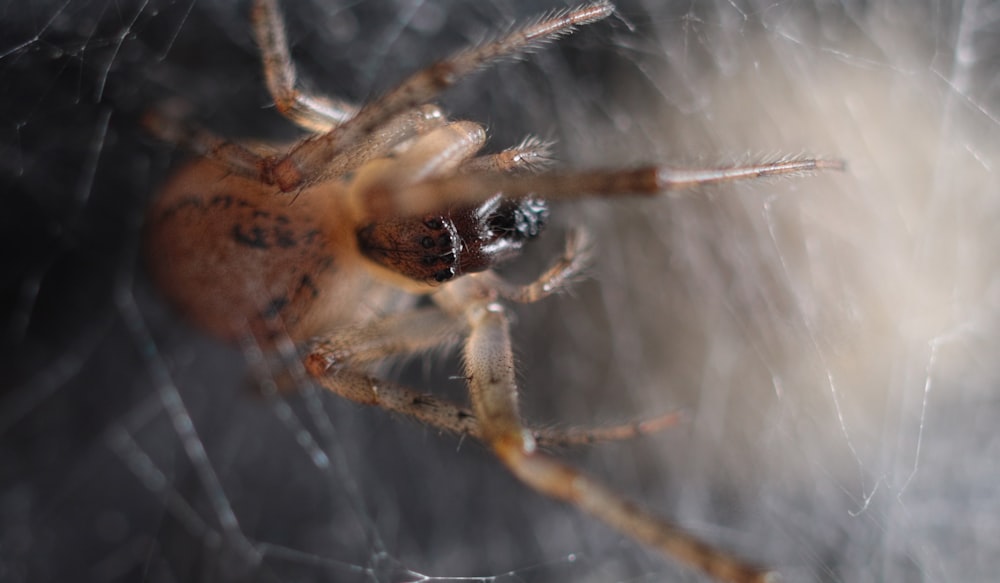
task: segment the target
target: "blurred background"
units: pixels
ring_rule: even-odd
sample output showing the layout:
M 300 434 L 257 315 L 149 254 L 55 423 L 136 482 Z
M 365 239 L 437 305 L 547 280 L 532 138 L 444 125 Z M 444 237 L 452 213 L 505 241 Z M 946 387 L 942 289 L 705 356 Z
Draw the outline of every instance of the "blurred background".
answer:
M 723 165 L 803 154 L 846 159 L 848 171 L 703 189 L 656 199 L 559 205 L 552 233 L 504 273 L 525 282 L 558 254 L 566 227 L 585 224 L 596 240 L 594 266 L 571 293 L 514 310 L 524 416 L 533 426 L 600 427 L 679 409 L 681 424 L 657 436 L 557 453 L 719 546 L 780 570 L 788 581 L 987 581 L 1000 569 L 1000 439 L 997 236 L 1000 117 L 1000 3 L 969 1 L 619 1 L 617 14 L 518 62 L 505 62 L 465 81 L 440 100 L 453 116 L 487 123 L 492 151 L 516 144 L 526 133 L 556 140 L 559 163 L 574 168 L 661 163 L 677 166 Z M 175 97 L 193 105 L 197 121 L 231 138 L 290 140 L 300 135 L 271 108 L 248 25 L 249 4 L 214 0 L 93 2 L 0 0 L 0 581 L 420 581 L 466 577 L 484 581 L 698 581 L 700 577 L 519 483 L 479 445 L 305 388 L 282 398 L 262 398 L 256 388 L 269 381 L 252 353 L 216 343 L 179 321 L 146 280 L 139 244 L 144 208 L 185 152 L 146 137 L 137 121 L 151 105 Z M 307 87 L 360 102 L 452 51 L 562 3 L 519 0 L 284 2 L 295 62 Z M 386 375 L 452 398 L 465 398 L 457 360 L 445 355 L 389 366 Z

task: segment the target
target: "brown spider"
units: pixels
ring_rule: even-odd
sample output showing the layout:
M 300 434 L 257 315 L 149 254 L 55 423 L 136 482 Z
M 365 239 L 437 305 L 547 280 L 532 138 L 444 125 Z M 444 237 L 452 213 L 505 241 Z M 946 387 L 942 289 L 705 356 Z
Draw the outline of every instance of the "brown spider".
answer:
M 466 49 L 411 76 L 392 90 L 362 107 L 299 92 L 276 0 L 256 0 L 252 18 L 268 88 L 280 112 L 311 134 L 282 153 L 228 142 L 158 112 L 150 115 L 148 127 L 163 139 L 181 143 L 202 156 L 175 173 L 151 209 L 145 234 L 151 274 L 158 287 L 189 319 L 207 331 L 230 342 L 250 337 L 269 350 L 285 339 L 305 348 L 304 367 L 314 381 L 346 399 L 404 414 L 434 427 L 479 439 L 519 478 L 540 492 L 575 505 L 627 535 L 717 579 L 737 582 L 767 580 L 770 573 L 714 548 L 538 449 L 542 442 L 574 443 L 631 437 L 667 426 L 672 416 L 604 430 L 559 432 L 529 431 L 520 422 L 507 312 L 501 301 L 535 302 L 562 288 L 585 264 L 585 237 L 570 234 L 564 256 L 529 286 L 509 285 L 489 268 L 515 255 L 544 228 L 549 213 L 545 200 L 634 193 L 650 195 L 690 186 L 842 166 L 841 162 L 806 159 L 718 169 L 684 170 L 656 167 L 611 171 L 561 172 L 546 171 L 547 145 L 530 138 L 499 154 L 476 156 L 486 139 L 483 127 L 475 122 L 449 120 L 430 100 L 464 76 L 493 61 L 531 49 L 583 25 L 609 17 L 615 8 L 605 0 L 548 15 L 490 42 Z M 462 340 L 472 411 L 370 375 L 365 368 L 390 356 L 416 353 Z M 432 307 L 416 307 L 419 296 L 429 296 Z

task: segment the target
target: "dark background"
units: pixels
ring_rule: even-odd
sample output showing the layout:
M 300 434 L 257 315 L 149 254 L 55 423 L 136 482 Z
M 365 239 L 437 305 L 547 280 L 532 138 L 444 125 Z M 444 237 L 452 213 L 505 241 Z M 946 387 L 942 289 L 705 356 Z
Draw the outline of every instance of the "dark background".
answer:
M 488 123 L 491 149 L 501 149 L 532 133 L 559 140 L 558 157 L 572 168 L 644 163 L 724 164 L 804 153 L 847 159 L 848 173 L 729 186 L 661 200 L 562 205 L 552 234 L 506 273 L 526 280 L 554 255 L 566 225 L 587 224 L 597 240 L 595 266 L 572 294 L 515 310 L 525 416 L 537 424 L 593 427 L 680 408 L 686 421 L 663 435 L 559 453 L 698 533 L 758 562 L 778 566 L 789 581 L 989 581 L 997 569 L 1000 498 L 997 493 L 997 267 L 998 9 L 990 2 L 621 2 L 619 15 L 516 63 L 505 63 L 465 81 L 441 100 L 454 116 Z M 139 244 L 144 208 L 183 153 L 146 137 L 137 120 L 152 104 L 173 97 L 191 103 L 205 126 L 233 138 L 288 140 L 298 134 L 269 107 L 243 2 L 0 2 L 0 581 L 404 580 L 467 576 L 503 581 L 693 580 L 695 576 L 568 508 L 534 494 L 511 477 L 480 446 L 309 390 L 269 401 L 252 390 L 268 379 L 239 348 L 222 346 L 180 323 L 146 281 Z M 302 79 L 316 89 L 360 102 L 439 56 L 556 4 L 524 2 L 285 2 L 290 37 Z M 458 399 L 463 393 L 454 357 L 396 364 L 385 373 Z

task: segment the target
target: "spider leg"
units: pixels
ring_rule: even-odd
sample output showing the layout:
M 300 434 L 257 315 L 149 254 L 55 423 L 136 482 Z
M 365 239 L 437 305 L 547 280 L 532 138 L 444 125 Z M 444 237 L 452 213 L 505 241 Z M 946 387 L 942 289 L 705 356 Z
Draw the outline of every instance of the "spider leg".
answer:
M 739 166 L 699 169 L 682 169 L 659 166 L 620 170 L 599 170 L 572 172 L 556 171 L 533 174 L 514 174 L 492 171 L 462 174 L 425 180 L 398 191 L 381 193 L 394 199 L 372 203 L 379 208 L 392 209 L 396 214 L 417 215 L 429 210 L 453 204 L 479 204 L 500 192 L 509 197 L 536 195 L 552 200 L 574 200 L 587 197 L 615 197 L 625 195 L 657 195 L 665 192 L 712 184 L 825 170 L 843 170 L 844 162 L 837 160 L 813 159 L 794 159 L 783 161 Z
M 456 343 L 465 331 L 465 323 L 433 307 L 412 310 L 388 316 L 362 326 L 344 328 L 317 340 L 304 359 L 305 369 L 317 384 L 344 398 L 359 404 L 378 407 L 407 416 L 443 431 L 464 435 L 478 436 L 478 426 L 471 411 L 448 401 L 415 390 L 400 384 L 382 380 L 360 370 L 366 365 L 396 355 L 417 353 L 447 346 Z
M 161 141 L 176 144 L 199 156 L 212 159 L 227 167 L 231 172 L 249 179 L 266 183 L 274 181 L 268 176 L 273 149 L 254 148 L 226 140 L 185 119 L 184 111 L 173 104 L 167 103 L 148 111 L 143 119 L 144 126 L 149 133 Z M 403 113 L 377 129 L 365 140 L 345 150 L 329 163 L 324 172 L 324 177 L 335 178 L 343 176 L 372 159 L 387 155 L 396 147 L 447 123 L 445 116 L 437 106 L 427 105 Z
M 329 370 L 324 357 L 310 354 L 306 359 L 306 370 L 318 385 L 343 398 L 362 405 L 375 406 L 393 413 L 400 414 L 443 432 L 467 436 L 483 441 L 481 425 L 472 411 L 448 400 L 416 390 L 401 384 L 386 381 L 352 368 Z M 674 425 L 680 417 L 680 413 L 672 412 L 654 418 L 613 426 L 588 429 L 573 428 L 565 429 L 542 428 L 531 430 L 532 437 L 540 447 L 551 447 L 591 445 L 603 442 L 630 440 L 662 431 Z
M 590 445 L 602 442 L 631 440 L 640 437 L 657 433 L 675 425 L 682 417 L 681 412 L 675 411 L 655 417 L 638 421 L 629 422 L 614 426 L 590 428 L 544 429 L 531 429 L 530 431 L 535 443 L 538 447 Z
M 479 424 L 471 411 L 446 400 L 422 393 L 402 385 L 381 380 L 361 372 L 362 366 L 401 354 L 411 354 L 451 345 L 458 341 L 465 330 L 465 322 L 434 308 L 423 308 L 388 316 L 364 326 L 344 328 L 315 342 L 305 360 L 306 371 L 322 386 L 342 397 L 360 404 L 375 406 L 408 416 L 443 431 L 480 438 Z M 589 429 L 538 429 L 533 431 L 534 438 L 543 446 L 583 445 L 607 441 L 632 439 L 660 431 L 672 425 L 680 417 L 676 412 L 655 418 L 608 427 Z
M 489 279 L 488 284 L 500 297 L 519 303 L 534 303 L 562 290 L 574 281 L 589 264 L 590 254 L 590 239 L 585 229 L 580 228 L 571 230 L 567 235 L 564 253 L 553 264 L 534 281 L 526 285 L 511 284 L 491 271 L 483 275 Z
M 495 154 L 482 156 L 471 159 L 462 164 L 458 171 L 462 173 L 504 172 L 525 173 L 535 173 L 552 163 L 551 152 L 552 143 L 541 140 L 533 136 L 529 136 L 516 146 Z
M 454 345 L 459 341 L 466 330 L 464 323 L 435 307 L 428 307 L 409 310 L 384 317 L 364 325 L 341 328 L 333 333 L 314 340 L 309 355 L 309 359 L 321 359 L 326 371 L 344 368 L 356 368 L 400 354 L 413 354 Z
M 273 160 L 273 183 L 286 192 L 310 185 L 322 179 L 324 167 L 345 148 L 364 139 L 375 129 L 394 117 L 407 110 L 429 102 L 463 77 L 492 62 L 530 50 L 545 42 L 570 32 L 577 26 L 592 23 L 607 17 L 614 11 L 610 2 L 600 1 L 567 11 L 559 12 L 518 29 L 498 39 L 462 51 L 414 74 L 384 95 L 367 104 L 353 117 L 331 131 L 300 143 L 285 158 Z M 257 12 L 277 11 L 273 0 L 258 0 Z
M 313 358 L 311 354 L 306 359 L 306 369 L 317 384 L 339 396 L 362 405 L 374 406 L 410 417 L 419 422 L 449 433 L 478 437 L 479 431 L 478 424 L 472 412 L 453 403 L 399 384 L 382 380 L 354 369 L 346 369 L 327 372 L 323 358 Z
M 474 412 L 481 425 L 482 438 L 506 466 L 520 479 L 540 492 L 552 497 L 575 505 L 623 533 L 719 580 L 737 583 L 762 582 L 771 580 L 772 574 L 716 549 L 671 523 L 653 516 L 641 507 L 558 460 L 538 451 L 531 433 L 521 425 L 518 412 L 517 391 L 507 317 L 501 305 L 477 303 L 467 313 L 471 328 L 465 351 L 466 368 Z
M 473 122 L 463 121 L 450 123 L 419 137 L 395 158 L 374 160 L 360 167 L 348 191 L 349 204 L 357 224 L 366 224 L 377 218 L 389 217 L 394 213 L 392 207 L 381 207 L 380 204 L 391 203 L 396 192 L 405 191 L 412 183 L 430 179 L 453 170 L 476 153 L 486 141 L 486 134 L 482 126 Z M 443 207 L 436 207 L 432 210 L 439 210 Z
M 257 178 L 259 171 L 260 163 L 265 157 L 261 152 L 226 140 L 184 118 L 182 110 L 173 103 L 165 103 L 146 112 L 142 120 L 143 127 L 152 135 L 161 141 L 177 145 L 199 156 L 215 160 L 226 166 L 234 173 L 249 178 Z
M 254 4 L 251 16 L 256 40 L 260 50 L 267 87 L 279 112 L 301 127 L 311 132 L 320 133 L 328 132 L 356 114 L 358 108 L 346 102 L 301 92 L 296 86 L 296 70 L 291 59 L 285 31 L 285 23 L 275 0 L 259 0 Z
M 355 170 L 373 159 L 388 155 L 396 148 L 445 125 L 448 121 L 438 106 L 431 105 L 424 106 L 402 113 L 373 131 L 368 138 L 346 148 L 329 162 L 322 172 L 320 181 L 341 177 Z

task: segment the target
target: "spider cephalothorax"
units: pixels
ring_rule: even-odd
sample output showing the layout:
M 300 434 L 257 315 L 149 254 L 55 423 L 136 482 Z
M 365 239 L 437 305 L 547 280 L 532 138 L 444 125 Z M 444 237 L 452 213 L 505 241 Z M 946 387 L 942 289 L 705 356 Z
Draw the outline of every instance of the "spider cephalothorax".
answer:
M 443 213 L 414 218 L 389 219 L 368 225 L 359 230 L 357 237 L 360 251 L 372 261 L 415 280 L 433 284 L 446 282 L 460 275 L 484 271 L 501 262 L 516 256 L 526 242 L 540 234 L 548 221 L 548 206 L 543 199 L 532 197 L 511 200 L 498 195 L 477 206 L 454 207 Z
M 430 101 L 461 77 L 505 56 L 514 55 L 614 13 L 606 0 L 547 15 L 494 40 L 460 52 L 416 74 L 361 108 L 299 91 L 276 0 L 256 0 L 252 16 L 268 88 L 279 111 L 312 135 L 278 154 L 269 149 L 229 142 L 154 112 L 148 126 L 161 137 L 183 143 L 203 156 L 176 172 L 150 210 L 145 240 L 152 279 L 165 294 L 192 322 L 226 341 L 249 340 L 270 351 L 284 339 L 301 346 L 310 380 L 345 398 L 408 415 L 437 428 L 478 438 L 520 479 L 540 492 L 575 505 L 626 534 L 722 581 L 767 581 L 768 572 L 708 545 L 535 447 L 537 442 L 580 443 L 631 437 L 666 426 L 673 416 L 601 430 L 559 432 L 525 429 L 520 420 L 508 317 L 503 301 L 536 302 L 563 288 L 585 263 L 584 236 L 569 235 L 564 254 L 534 282 L 521 286 L 506 282 L 490 268 L 514 256 L 544 228 L 549 214 L 544 198 L 576 199 L 584 195 L 656 194 L 690 186 L 843 166 L 837 161 L 801 159 L 724 168 L 686 170 L 662 167 L 574 172 L 543 169 L 548 145 L 532 138 L 497 154 L 477 155 L 487 138 L 483 126 L 471 121 L 451 121 Z M 463 342 L 471 410 L 375 377 L 370 366 L 394 355 L 418 353 Z

